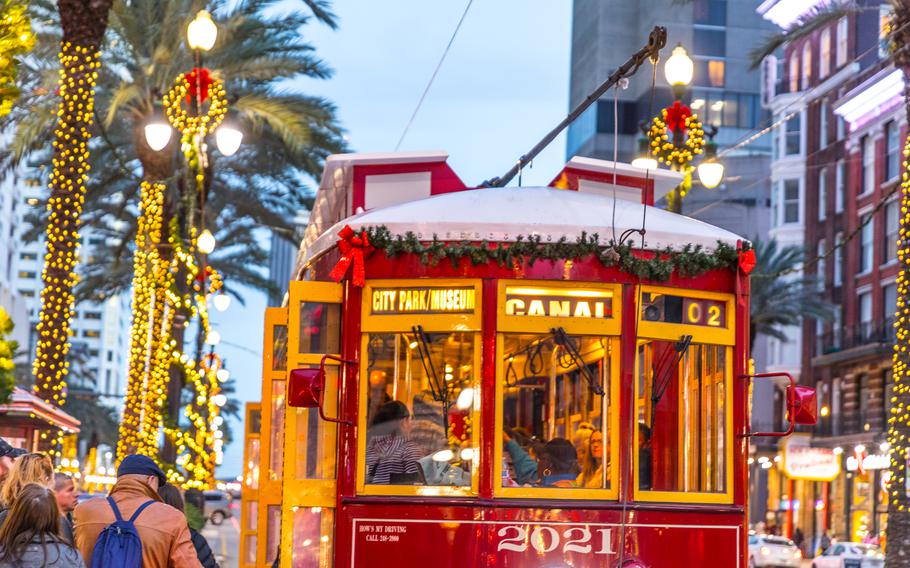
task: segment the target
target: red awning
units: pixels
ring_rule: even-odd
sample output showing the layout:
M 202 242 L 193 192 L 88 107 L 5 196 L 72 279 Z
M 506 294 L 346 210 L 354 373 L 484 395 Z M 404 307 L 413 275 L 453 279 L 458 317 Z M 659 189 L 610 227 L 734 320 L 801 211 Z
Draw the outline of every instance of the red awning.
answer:
M 42 429 L 50 428 L 61 429 L 66 433 L 78 433 L 80 429 L 80 422 L 70 415 L 59 408 L 48 403 L 26 390 L 16 387 L 10 397 L 9 401 L 5 404 L 0 404 L 0 425 L 10 425 L 14 421 L 17 426 L 30 426 Z

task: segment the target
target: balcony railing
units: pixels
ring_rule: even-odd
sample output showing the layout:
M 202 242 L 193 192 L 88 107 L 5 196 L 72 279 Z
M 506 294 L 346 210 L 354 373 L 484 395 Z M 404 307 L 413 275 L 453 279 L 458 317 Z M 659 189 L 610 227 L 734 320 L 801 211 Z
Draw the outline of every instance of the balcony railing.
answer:
M 823 355 L 838 352 L 860 346 L 875 344 L 888 344 L 893 343 L 895 337 L 894 318 L 888 318 L 881 322 L 863 322 L 857 325 L 844 327 L 821 335 L 818 339 L 816 349 L 816 355 Z

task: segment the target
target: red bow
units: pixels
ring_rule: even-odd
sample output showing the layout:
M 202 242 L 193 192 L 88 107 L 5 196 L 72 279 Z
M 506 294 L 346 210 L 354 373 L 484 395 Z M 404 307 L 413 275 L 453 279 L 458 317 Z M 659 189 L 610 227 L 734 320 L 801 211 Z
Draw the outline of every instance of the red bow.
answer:
M 194 68 L 190 73 L 186 74 L 185 78 L 187 89 L 187 103 L 197 98 L 197 85 L 199 89 L 201 103 L 209 97 L 209 87 L 213 83 L 207 68 Z
M 668 130 L 675 131 L 684 132 L 686 127 L 685 123 L 687 118 L 691 117 L 692 113 L 689 107 L 680 103 L 680 101 L 675 101 L 673 105 L 666 108 L 666 122 Z
M 739 250 L 739 268 L 747 275 L 751 272 L 756 265 L 756 258 L 754 249 L 750 249 L 746 251 Z
M 367 232 L 362 230 L 359 235 L 347 224 L 339 233 L 338 247 L 341 253 L 341 257 L 329 275 L 337 282 L 341 281 L 347 275 L 349 268 L 352 268 L 352 281 L 355 286 L 361 287 L 365 286 L 365 269 L 364 260 L 372 254 L 374 248 L 369 241 Z

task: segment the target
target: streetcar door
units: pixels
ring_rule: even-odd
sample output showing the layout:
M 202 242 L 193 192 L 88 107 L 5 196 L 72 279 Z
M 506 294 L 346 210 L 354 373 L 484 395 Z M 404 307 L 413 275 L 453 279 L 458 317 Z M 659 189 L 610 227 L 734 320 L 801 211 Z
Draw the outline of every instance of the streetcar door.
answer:
M 241 487 L 241 499 L 242 509 L 240 523 L 240 566 L 244 568 L 252 568 L 256 566 L 257 528 L 259 493 L 260 460 L 261 404 L 257 402 L 247 402 L 245 408 L 245 419 L 243 472 Z
M 267 308 L 265 314 L 265 328 L 264 332 L 261 419 L 263 433 L 260 437 L 260 457 L 259 500 L 256 505 L 258 519 L 255 563 L 256 567 L 271 567 L 275 559 L 280 542 L 281 526 L 285 407 L 288 335 L 287 323 L 288 315 L 287 308 Z
M 337 460 L 337 424 L 320 419 L 319 408 L 286 408 L 285 430 L 281 546 L 281 567 L 302 566 L 327 567 L 332 565 L 332 547 L 336 498 Z M 341 343 L 342 285 L 328 282 L 296 281 L 290 283 L 288 310 L 288 371 L 301 368 L 319 368 L 324 355 L 340 357 Z M 338 416 L 340 368 L 335 360 L 326 360 L 323 409 L 328 416 Z

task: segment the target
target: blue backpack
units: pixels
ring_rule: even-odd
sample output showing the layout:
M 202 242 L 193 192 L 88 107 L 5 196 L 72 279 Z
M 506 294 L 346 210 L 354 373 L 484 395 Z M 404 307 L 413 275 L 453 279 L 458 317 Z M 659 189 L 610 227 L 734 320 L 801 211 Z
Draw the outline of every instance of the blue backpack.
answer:
M 135 512 L 129 520 L 124 521 L 114 500 L 109 495 L 107 499 L 116 517 L 116 521 L 103 529 L 98 538 L 94 547 L 91 561 L 90 568 L 142 568 L 142 547 L 140 538 L 134 523 L 143 510 L 155 501 L 150 500 L 142 504 Z

